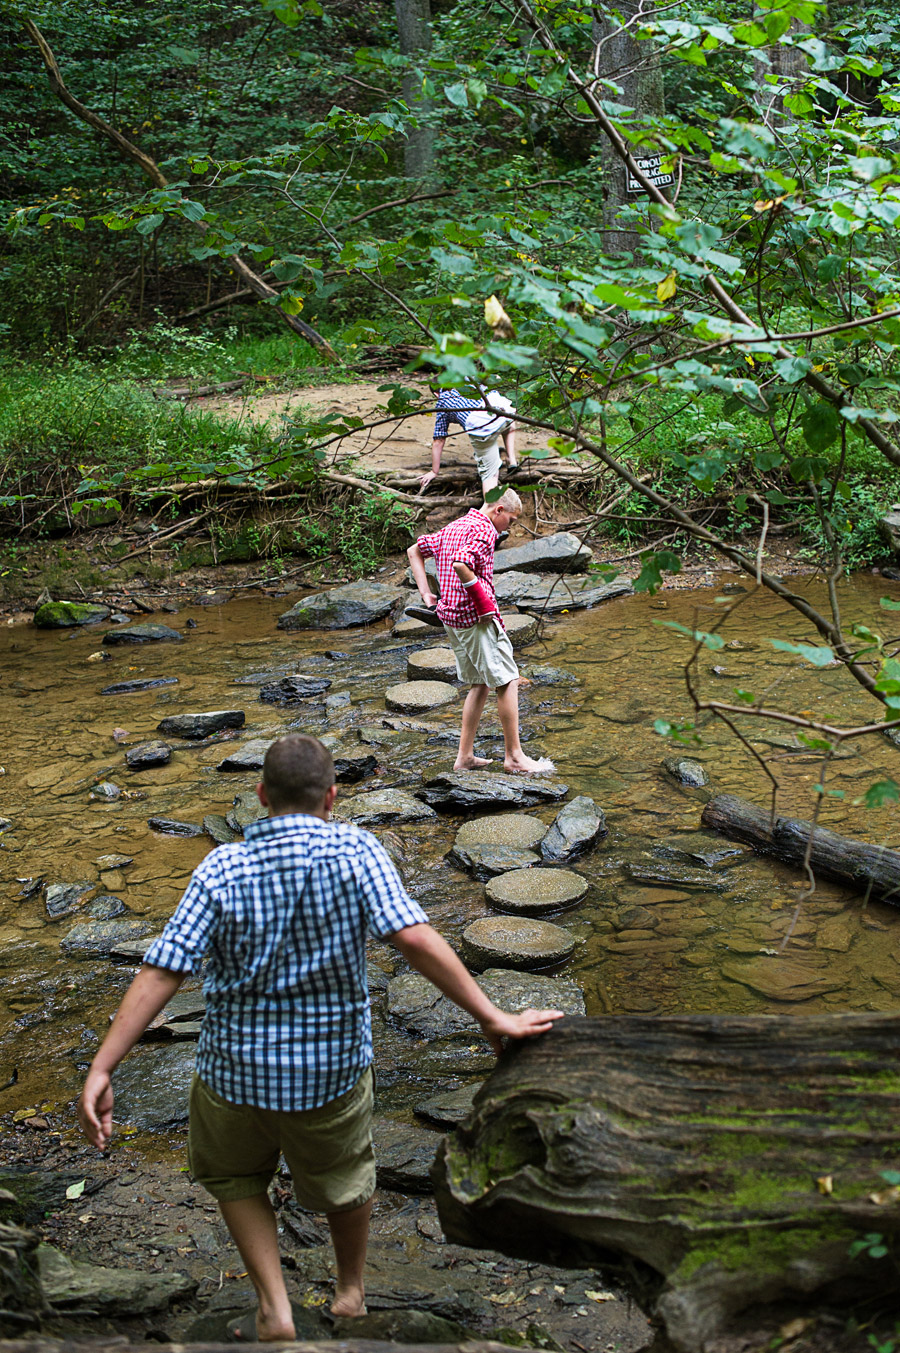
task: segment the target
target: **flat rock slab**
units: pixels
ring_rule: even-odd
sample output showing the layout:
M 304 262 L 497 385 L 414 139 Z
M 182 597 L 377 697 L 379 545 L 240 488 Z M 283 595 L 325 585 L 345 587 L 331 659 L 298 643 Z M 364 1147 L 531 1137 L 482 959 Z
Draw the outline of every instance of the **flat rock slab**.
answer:
M 139 693 L 164 686 L 178 684 L 178 677 L 154 677 L 152 678 L 127 680 L 111 684 L 101 689 L 100 695 L 106 696 Z
M 70 883 L 53 883 L 45 887 L 44 897 L 47 914 L 53 921 L 78 910 L 85 899 L 97 891 L 97 885 L 87 880 Z
M 183 642 L 185 636 L 180 632 L 168 626 L 152 624 L 125 627 L 107 632 L 103 638 L 103 644 L 109 646 L 132 644 L 138 645 L 155 642 Z
M 98 955 L 108 955 L 123 942 L 136 940 L 145 935 L 149 928 L 146 923 L 134 920 L 99 919 L 79 922 L 61 939 L 60 947 L 64 952 L 76 956 L 92 957 Z
M 819 965 L 785 955 L 761 955 L 743 962 L 726 962 L 721 966 L 722 975 L 730 981 L 743 985 L 768 999 L 782 1003 L 797 1003 L 841 989 L 844 984 L 840 979 L 833 980 L 827 976 Z
M 481 918 L 470 924 L 464 931 L 462 937 L 462 953 L 466 963 L 478 970 L 497 965 L 526 970 L 550 966 L 561 962 L 570 957 L 575 948 L 575 940 L 567 931 L 553 924 L 539 920 L 505 916 Z
M 334 815 L 364 827 L 389 824 L 398 824 L 428 820 L 436 816 L 435 811 L 412 795 L 400 789 L 387 789 L 359 795 L 344 801 L 338 800 Z
M 371 752 L 363 750 L 356 752 L 341 752 L 336 750 L 332 752 L 336 782 L 343 784 L 349 784 L 356 783 L 370 775 L 374 774 L 378 765 L 377 757 Z
M 468 1117 L 472 1110 L 474 1098 L 480 1087 L 481 1082 L 475 1082 L 459 1089 L 441 1094 L 419 1103 L 414 1106 L 416 1116 L 441 1127 L 450 1128 L 454 1127 Z
M 708 786 L 710 782 L 709 776 L 702 764 L 692 758 L 680 757 L 673 757 L 665 760 L 663 764 L 665 772 L 679 783 L 690 788 L 702 788 Z
M 240 840 L 243 834 L 241 830 L 230 827 L 224 815 L 219 814 L 206 814 L 202 821 L 203 831 L 217 844 L 228 844 Z
M 45 602 L 36 609 L 33 618 L 34 625 L 39 628 L 66 628 L 95 624 L 107 619 L 111 613 L 109 607 L 87 603 L 69 601 Z
M 160 740 L 153 740 L 138 745 L 125 752 L 125 762 L 131 770 L 143 770 L 168 764 L 171 758 L 172 750 L 168 744 Z
M 441 707 L 455 702 L 458 698 L 458 690 L 444 681 L 432 680 L 415 680 L 389 687 L 385 693 L 385 704 L 388 709 L 401 713 L 414 714 Z
M 152 1131 L 186 1122 L 188 1117 L 188 1097 L 194 1069 L 195 1051 L 191 1044 L 180 1044 L 175 1046 L 149 1050 L 142 1053 L 135 1052 L 125 1059 L 113 1076 L 117 1122 Z
M 583 573 L 594 559 L 591 551 L 573 532 L 559 532 L 554 534 L 535 539 L 522 545 L 504 548 L 494 552 L 494 575 L 500 575 L 516 570 L 528 573 Z
M 588 581 L 580 582 L 562 575 L 548 576 L 512 571 L 495 578 L 495 594 L 500 604 L 514 604 L 522 609 L 540 615 L 583 609 L 633 593 L 632 584 L 622 579 L 610 583 L 593 585 Z
M 458 679 L 456 661 L 452 649 L 445 647 L 433 647 L 411 654 L 407 661 L 407 678 L 409 682 L 430 681 L 454 682 Z
M 263 764 L 266 753 L 275 739 L 252 739 L 230 752 L 216 766 L 217 771 L 229 772 L 258 771 L 262 769 Z
M 513 847 L 524 850 L 531 850 L 538 846 L 548 831 L 547 826 L 538 819 L 524 814 L 509 813 L 484 816 L 464 823 L 457 833 L 454 846 L 466 848 L 476 845 Z
M 514 650 L 519 650 L 534 640 L 538 635 L 540 628 L 540 620 L 535 616 L 516 613 L 500 613 Z
M 384 1117 L 376 1117 L 373 1126 L 373 1136 L 378 1186 L 408 1194 L 427 1194 L 433 1192 L 430 1177 L 430 1171 L 441 1136 L 416 1125 Z
M 531 916 L 544 915 L 574 906 L 585 897 L 589 886 L 586 879 L 566 869 L 529 868 L 517 870 L 498 876 L 487 883 L 485 891 L 491 905 L 507 912 Z
M 109 951 L 109 956 L 113 961 L 140 964 L 144 955 L 159 936 L 149 936 L 141 939 L 118 941 L 113 949 Z
M 713 869 L 725 868 L 744 860 L 753 858 L 753 852 L 748 846 L 719 839 L 701 832 L 679 834 L 651 846 L 651 854 L 661 859 L 674 860 L 685 864 Z
M 393 626 L 391 630 L 392 636 L 412 639 L 430 637 L 435 637 L 438 632 L 437 628 L 423 621 L 410 617 L 404 617 Z M 421 600 L 417 592 L 415 595 L 408 598 L 406 604 L 419 604 Z
M 196 1290 L 197 1281 L 180 1273 L 151 1273 L 128 1269 L 116 1269 L 75 1261 L 48 1244 L 40 1243 L 37 1254 L 41 1291 L 51 1307 L 62 1313 L 72 1308 L 123 1317 L 143 1315 L 166 1307 L 176 1300 L 186 1298 Z
M 155 815 L 147 820 L 147 824 L 152 830 L 164 835 L 191 838 L 201 836 L 204 830 L 202 826 L 196 824 Z
M 477 881 L 485 882 L 496 876 L 513 870 L 528 869 L 540 863 L 540 856 L 530 850 L 525 850 L 507 846 L 480 845 L 464 846 L 454 845 L 445 857 L 447 862 L 470 873 Z
M 164 736 L 171 736 L 189 740 L 201 740 L 218 732 L 228 729 L 238 729 L 244 726 L 246 719 L 244 710 L 219 710 L 168 716 L 159 723 L 156 731 Z
M 390 1016 L 419 1037 L 434 1040 L 463 1032 L 468 1033 L 479 1030 L 477 1022 L 441 993 L 422 975 L 411 971 L 392 979 L 387 988 L 386 1007 Z M 530 1008 L 557 1008 L 574 1015 L 583 1015 L 585 1010 L 583 993 L 577 984 L 567 979 L 546 977 L 516 970 L 489 968 L 475 979 L 492 1002 L 507 1013 L 516 1014 Z
M 403 590 L 382 584 L 363 582 L 355 582 L 331 590 L 303 597 L 278 619 L 277 628 L 284 630 L 313 629 L 339 629 L 367 625 L 385 617 L 398 605 L 405 595 Z
M 425 803 L 445 811 L 462 812 L 493 807 L 529 807 L 544 803 L 561 801 L 568 793 L 568 785 L 543 777 L 481 771 L 444 772 L 430 780 L 416 793 Z
M 628 875 L 634 882 L 656 886 L 667 886 L 685 889 L 721 892 L 726 891 L 728 884 L 720 875 L 712 872 L 693 869 L 676 861 L 665 861 L 654 858 L 648 855 L 641 860 L 625 862 L 625 869 Z
M 603 812 L 589 796 L 581 795 L 565 804 L 557 815 L 551 827 L 540 842 L 541 855 L 547 861 L 553 863 L 566 863 L 582 856 L 600 839 L 607 834 L 608 829 Z
M 225 820 L 228 826 L 235 830 L 243 831 L 249 825 L 268 817 L 268 810 L 260 802 L 255 790 L 246 790 L 238 793 L 234 798 L 232 807 L 225 816 Z
M 312 677 L 301 674 L 291 674 L 262 685 L 259 691 L 259 701 L 280 705 L 290 705 L 320 694 L 329 689 L 333 683 L 330 679 Z

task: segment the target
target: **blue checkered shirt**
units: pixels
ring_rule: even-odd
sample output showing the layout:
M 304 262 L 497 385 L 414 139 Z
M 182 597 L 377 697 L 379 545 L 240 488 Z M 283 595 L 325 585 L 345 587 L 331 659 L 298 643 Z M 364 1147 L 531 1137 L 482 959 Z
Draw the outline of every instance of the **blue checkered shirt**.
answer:
M 467 426 L 466 411 L 477 410 L 484 410 L 486 406 L 485 400 L 474 388 L 468 396 L 455 388 L 441 391 L 436 403 L 436 414 L 433 439 L 444 439 L 448 434 L 450 422 L 458 422 L 465 430 Z
M 175 914 L 145 955 L 145 963 L 176 972 L 197 972 L 207 956 L 204 990 L 206 1006 L 197 1055 L 196 1070 L 205 1083 L 230 1102 L 278 1110 L 300 1110 L 321 1106 L 352 1088 L 373 1058 L 365 952 L 367 932 L 383 937 L 428 919 L 421 907 L 409 897 L 389 857 L 374 836 L 351 824 L 329 823 L 308 814 L 288 814 L 265 819 L 246 828 L 245 841 L 216 848 L 195 871 Z

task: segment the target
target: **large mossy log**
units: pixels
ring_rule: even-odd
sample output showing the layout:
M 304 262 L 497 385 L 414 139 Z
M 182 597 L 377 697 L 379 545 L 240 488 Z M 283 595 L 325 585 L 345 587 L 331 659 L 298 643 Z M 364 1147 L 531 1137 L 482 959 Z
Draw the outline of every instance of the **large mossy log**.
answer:
M 802 866 L 809 848 L 811 870 L 854 885 L 863 892 L 900 907 L 900 852 L 843 836 L 805 820 L 777 817 L 773 820 L 769 812 L 735 796 L 723 794 L 712 798 L 704 808 L 701 820 L 704 826 L 721 834 L 749 845 L 756 851 L 774 856 L 788 864 Z
M 677 1349 L 695 1353 L 745 1306 L 827 1290 L 830 1299 L 845 1281 L 855 1296 L 870 1286 L 883 1295 L 898 1279 L 891 1261 L 850 1255 L 853 1239 L 870 1232 L 900 1237 L 900 1189 L 892 1188 L 882 1172 L 900 1169 L 900 1015 L 842 1015 L 796 1018 L 693 1015 L 685 1017 L 566 1019 L 545 1036 L 510 1048 L 475 1099 L 472 1115 L 443 1143 L 433 1170 L 440 1220 L 449 1240 L 539 1260 L 623 1254 L 643 1262 L 658 1275 L 645 1300 Z

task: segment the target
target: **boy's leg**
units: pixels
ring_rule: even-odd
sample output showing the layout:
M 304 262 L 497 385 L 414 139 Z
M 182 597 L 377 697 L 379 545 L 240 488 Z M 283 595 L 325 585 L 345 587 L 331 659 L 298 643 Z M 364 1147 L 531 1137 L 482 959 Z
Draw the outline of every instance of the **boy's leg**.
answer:
M 258 1341 L 294 1340 L 296 1336 L 291 1307 L 284 1281 L 279 1251 L 276 1218 L 267 1193 L 262 1193 L 250 1197 L 231 1201 L 219 1200 L 219 1208 L 234 1240 L 258 1297 L 258 1309 L 256 1317 L 256 1332 Z
M 505 743 L 504 770 L 517 772 L 532 773 L 552 769 L 552 763 L 544 761 L 537 761 L 525 755 L 520 743 L 518 704 L 518 679 L 496 688 L 498 712 Z
M 335 1255 L 337 1274 L 335 1298 L 330 1308 L 335 1316 L 359 1316 L 365 1314 L 364 1268 L 367 1248 L 369 1224 L 373 1203 L 371 1197 L 366 1203 L 350 1210 L 326 1214 Z
M 453 770 L 477 769 L 489 764 L 489 759 L 476 757 L 474 753 L 474 742 L 478 727 L 486 702 L 489 689 L 487 685 L 476 684 L 472 686 L 467 695 L 462 711 L 461 732 L 459 747 Z
M 516 428 L 514 422 L 503 435 L 508 464 L 508 468 L 512 469 L 517 467 L 518 463 L 516 449 Z

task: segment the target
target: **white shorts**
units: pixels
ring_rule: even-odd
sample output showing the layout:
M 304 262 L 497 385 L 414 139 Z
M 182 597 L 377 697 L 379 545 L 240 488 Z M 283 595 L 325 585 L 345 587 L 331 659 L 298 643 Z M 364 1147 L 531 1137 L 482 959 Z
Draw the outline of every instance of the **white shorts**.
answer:
M 483 484 L 490 480 L 497 481 L 501 473 L 500 437 L 492 442 L 486 444 L 482 442 L 472 442 L 476 467 L 480 478 Z
M 484 685 L 492 689 L 504 686 L 519 677 L 519 670 L 515 661 L 511 642 L 507 633 L 494 618 L 490 617 L 466 628 L 454 628 L 444 625 L 456 659 L 457 673 L 460 680 L 469 686 Z

